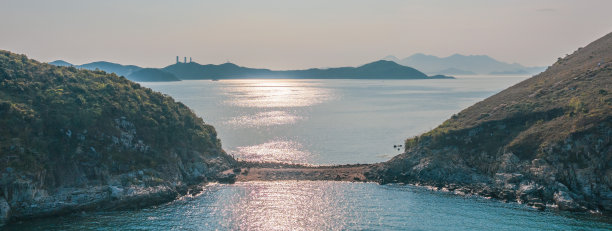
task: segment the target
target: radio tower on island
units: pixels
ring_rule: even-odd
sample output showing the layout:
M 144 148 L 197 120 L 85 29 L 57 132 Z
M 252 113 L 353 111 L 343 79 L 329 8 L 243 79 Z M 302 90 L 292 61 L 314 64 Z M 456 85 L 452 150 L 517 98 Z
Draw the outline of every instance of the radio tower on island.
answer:
M 176 56 L 176 62 L 177 64 L 181 62 L 180 61 L 179 56 Z M 182 62 L 186 64 L 187 62 L 187 58 L 185 55 L 184 60 L 184 62 Z M 189 57 L 189 63 L 192 63 L 192 57 Z

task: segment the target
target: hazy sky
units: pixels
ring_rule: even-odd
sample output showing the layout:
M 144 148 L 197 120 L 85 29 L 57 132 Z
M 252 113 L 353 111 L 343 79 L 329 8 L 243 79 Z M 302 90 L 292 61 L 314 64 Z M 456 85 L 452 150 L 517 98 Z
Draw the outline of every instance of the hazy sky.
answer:
M 560 57 L 612 31 L 612 0 L 450 0 L 446 1 L 424 0 L 306 0 L 302 1 L 282 0 L 207 1 L 197 0 L 168 1 L 154 0 L 91 1 L 87 0 L 0 0 L 0 48 L 27 55 L 41 61 L 65 60 L 77 64 L 101 60 L 151 67 L 162 67 L 173 63 L 176 56 L 190 56 L 199 63 L 221 63 L 228 60 L 243 66 L 279 69 L 343 66 L 355 66 L 392 55 L 402 58 L 418 52 L 440 56 L 456 54 L 486 54 L 503 61 L 547 66 Z

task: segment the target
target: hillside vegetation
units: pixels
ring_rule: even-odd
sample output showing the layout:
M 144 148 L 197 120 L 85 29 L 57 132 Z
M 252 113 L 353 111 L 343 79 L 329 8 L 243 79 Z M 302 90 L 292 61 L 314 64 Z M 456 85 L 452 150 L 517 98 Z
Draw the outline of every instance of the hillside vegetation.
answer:
M 131 206 L 153 202 L 162 195 L 173 197 L 185 187 L 207 180 L 214 180 L 217 173 L 228 168 L 234 162 L 222 149 L 214 128 L 206 124 L 187 107 L 171 98 L 141 86 L 115 74 L 44 64 L 7 51 L 0 51 L 0 175 L 0 221 L 47 215 L 79 209 L 129 205 L 128 201 L 141 200 Z
M 482 101 L 460 112 L 433 130 L 417 137 L 406 140 L 406 152 L 379 166 L 372 176 L 382 182 L 402 182 L 424 184 L 448 188 L 465 193 L 474 193 L 501 199 L 529 204 L 539 208 L 552 207 L 567 210 L 587 210 L 612 212 L 612 33 L 559 60 L 545 71 Z

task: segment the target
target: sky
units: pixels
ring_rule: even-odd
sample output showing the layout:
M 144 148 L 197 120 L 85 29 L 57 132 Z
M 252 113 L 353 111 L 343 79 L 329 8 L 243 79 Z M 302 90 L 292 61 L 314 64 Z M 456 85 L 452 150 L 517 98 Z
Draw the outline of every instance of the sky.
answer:
M 219 1 L 185 0 L 168 1 L 156 0 L 106 0 L 102 1 L 80 0 L 0 0 L 0 49 L 25 54 L 44 63 L 60 59 L 76 64 L 101 60 L 147 67 L 163 67 L 174 63 L 177 56 L 186 56 L 201 64 L 232 62 L 242 66 L 277 69 L 300 69 L 316 67 L 358 66 L 391 55 L 403 58 L 416 53 L 422 53 L 445 57 L 456 53 L 468 55 L 484 54 L 505 62 L 516 62 L 530 66 L 548 66 L 561 57 L 612 31 L 612 0 L 358 0 L 310 0 L 306 1 L 284 0 L 231 0 Z

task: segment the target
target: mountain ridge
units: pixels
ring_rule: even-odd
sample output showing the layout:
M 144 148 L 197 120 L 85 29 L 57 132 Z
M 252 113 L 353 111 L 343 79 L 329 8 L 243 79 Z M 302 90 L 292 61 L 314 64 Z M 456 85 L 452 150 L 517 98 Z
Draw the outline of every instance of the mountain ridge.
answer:
M 299 78 L 304 79 L 308 78 L 319 79 L 418 79 L 441 78 L 453 78 L 446 76 L 431 77 L 413 68 L 405 66 L 392 62 L 383 60 L 379 60 L 356 67 L 348 67 L 326 68 L 323 69 L 315 68 L 300 70 L 288 70 L 276 71 L 268 69 L 251 68 L 239 66 L 232 63 L 226 63 L 217 65 L 211 64 L 202 65 L 197 63 L 176 63 L 163 68 L 166 71 L 178 76 L 183 79 L 223 79 L 246 78 Z
M 499 61 L 487 55 L 469 55 L 455 54 L 445 57 L 440 57 L 421 53 L 417 53 L 402 59 L 400 59 L 392 55 L 387 56 L 382 59 L 393 61 L 406 66 L 410 66 L 420 70 L 428 74 L 453 74 L 453 72 L 447 70 L 459 70 L 459 73 L 464 72 L 468 73 L 470 72 L 481 75 L 486 74 L 503 74 L 508 73 L 510 74 L 523 72 L 527 74 L 536 74 L 543 71 L 544 67 L 527 67 L 517 63 L 507 63 Z
M 144 68 L 132 65 L 123 65 L 115 63 L 103 61 L 89 63 L 81 65 L 73 65 L 77 68 L 81 68 L 91 70 L 97 69 L 123 76 L 131 80 L 138 81 L 163 81 L 162 79 L 169 81 L 196 79 L 234 79 L 239 78 L 243 79 L 250 78 L 291 78 L 306 79 L 310 78 L 319 79 L 449 79 L 453 77 L 437 74 L 433 76 L 428 76 L 416 69 L 383 60 L 379 60 L 356 67 L 314 68 L 299 70 L 273 70 L 261 68 L 252 68 L 240 66 L 233 63 L 213 64 L 201 64 L 194 62 L 184 63 L 180 62 L 161 68 L 148 68 L 147 73 L 150 74 L 156 73 L 154 76 L 146 76 L 140 71 Z M 65 65 L 70 63 L 55 61 L 49 64 Z M 153 69 L 161 70 L 155 72 Z M 174 76 L 164 74 L 168 73 Z

